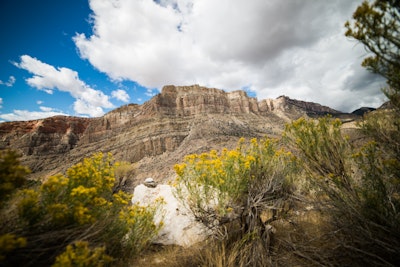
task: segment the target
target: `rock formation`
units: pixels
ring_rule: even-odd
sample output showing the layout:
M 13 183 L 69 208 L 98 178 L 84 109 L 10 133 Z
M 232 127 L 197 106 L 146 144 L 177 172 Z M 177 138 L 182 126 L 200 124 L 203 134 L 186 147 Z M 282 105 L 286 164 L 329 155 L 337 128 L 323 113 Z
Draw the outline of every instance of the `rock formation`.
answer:
M 22 162 L 33 170 L 31 178 L 43 178 L 65 170 L 72 165 L 95 152 L 112 152 L 116 160 L 124 160 L 135 164 L 136 172 L 127 185 L 129 191 L 145 178 L 151 176 L 160 181 L 168 180 L 173 174 L 172 166 L 181 161 L 184 155 L 203 152 L 224 147 L 231 148 L 236 145 L 238 138 L 243 137 L 249 138 L 267 136 L 278 136 L 286 123 L 302 116 L 318 116 L 328 114 L 335 116 L 358 117 L 351 114 L 343 114 L 335 110 L 313 103 L 294 100 L 284 96 L 274 99 L 258 100 L 249 96 L 243 91 L 225 92 L 221 90 L 195 86 L 165 86 L 160 93 L 142 105 L 131 104 L 120 107 L 98 118 L 83 118 L 58 116 L 39 120 L 22 122 L 5 122 L 0 124 L 0 149 L 15 149 L 23 155 Z
M 208 236 L 209 232 L 204 225 L 196 220 L 193 214 L 176 199 L 173 193 L 173 187 L 165 184 L 161 184 L 154 187 L 141 184 L 134 189 L 132 203 L 144 206 L 155 206 L 157 199 L 162 198 L 164 202 L 160 211 L 155 217 L 155 223 L 158 224 L 162 221 L 163 225 L 158 235 L 152 242 L 165 245 L 178 245 L 188 247 L 203 240 Z
M 16 150 L 23 155 L 22 162 L 35 172 L 50 172 L 54 169 L 58 169 L 61 162 L 58 159 L 63 155 L 76 148 L 80 139 L 84 133 L 91 120 L 86 118 L 71 117 L 63 116 L 56 116 L 51 118 L 22 122 L 6 122 L 0 124 L 0 149 L 12 149 Z

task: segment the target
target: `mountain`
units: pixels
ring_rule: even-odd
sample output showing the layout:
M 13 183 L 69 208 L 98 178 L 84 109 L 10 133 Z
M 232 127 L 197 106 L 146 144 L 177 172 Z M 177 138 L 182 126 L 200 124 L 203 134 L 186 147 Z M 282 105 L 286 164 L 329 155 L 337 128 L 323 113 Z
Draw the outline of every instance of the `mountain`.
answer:
M 189 86 L 170 86 L 164 87 L 160 93 L 142 105 L 131 104 L 120 107 L 98 118 L 85 118 L 58 116 L 38 120 L 19 122 L 5 122 L 0 124 L 0 149 L 14 149 L 22 154 L 22 162 L 32 170 L 31 178 L 44 178 L 65 170 L 72 165 L 96 152 L 111 152 L 116 160 L 127 161 L 135 165 L 135 171 L 124 186 L 129 189 L 147 177 L 152 177 L 156 180 L 166 180 L 173 176 L 173 165 L 181 161 L 184 156 L 191 153 L 200 153 L 215 149 L 219 150 L 223 147 L 231 148 L 235 147 L 240 137 L 248 138 L 279 135 L 287 122 L 302 117 L 316 117 L 328 114 L 346 120 L 358 118 L 357 114 L 346 114 L 318 104 L 296 100 L 283 96 L 273 99 L 258 100 L 249 96 L 243 91 L 226 92 L 218 89 L 201 87 L 197 85 Z
M 356 115 L 363 116 L 365 114 L 373 111 L 377 109 L 374 108 L 366 107 L 362 107 L 360 108 L 355 110 L 351 113 Z

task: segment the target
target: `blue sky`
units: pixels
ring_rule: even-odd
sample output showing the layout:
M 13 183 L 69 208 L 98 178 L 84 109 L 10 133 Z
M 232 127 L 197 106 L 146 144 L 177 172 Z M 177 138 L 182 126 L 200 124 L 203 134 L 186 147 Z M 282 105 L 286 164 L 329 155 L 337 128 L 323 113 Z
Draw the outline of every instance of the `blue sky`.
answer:
M 251 1 L 235 0 L 157 0 L 37 0 L 2 0 L 0 4 L 0 33 L 2 37 L 0 48 L 0 121 L 27 120 L 41 118 L 59 114 L 90 117 L 100 116 L 116 107 L 129 103 L 143 103 L 160 91 L 166 84 L 183 85 L 198 84 L 230 91 L 245 88 L 251 95 L 260 98 L 275 98 L 283 94 L 300 100 L 317 102 L 342 111 L 351 111 L 362 106 L 377 107 L 386 100 L 379 89 L 386 84 L 383 79 L 369 73 L 359 65 L 367 53 L 362 46 L 344 36 L 343 23 L 350 18 L 360 0 L 308 1 L 255 0 Z
M 91 10 L 87 1 L 79 0 L 56 1 L 52 0 L 6 0 L 0 2 L 0 20 L 2 41 L 0 45 L 0 96 L 1 100 L 0 120 L 27 120 L 59 114 L 64 114 L 78 116 L 96 116 L 124 104 L 132 102 L 137 103 L 142 103 L 155 93 L 131 81 L 113 81 L 103 72 L 97 70 L 88 61 L 81 58 L 73 40 L 76 33 L 92 34 L 92 26 L 90 19 Z M 82 109 L 81 112 L 73 107 L 77 97 L 75 97 L 69 91 L 62 91 L 57 88 L 38 88 L 38 85 L 31 85 L 26 81 L 34 76 L 30 71 L 20 66 L 22 61 L 21 56 L 37 63 L 54 67 L 56 75 L 61 67 L 77 72 L 77 79 L 93 90 L 103 92 L 107 97 L 110 104 L 100 105 L 101 111 L 96 113 Z

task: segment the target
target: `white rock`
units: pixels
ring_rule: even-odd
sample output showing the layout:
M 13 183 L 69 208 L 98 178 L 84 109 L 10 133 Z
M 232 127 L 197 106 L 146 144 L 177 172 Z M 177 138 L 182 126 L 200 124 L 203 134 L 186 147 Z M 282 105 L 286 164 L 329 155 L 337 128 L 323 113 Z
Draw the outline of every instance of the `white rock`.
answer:
M 162 218 L 164 225 L 160 231 L 159 234 L 153 242 L 166 245 L 174 244 L 186 247 L 190 246 L 205 239 L 209 233 L 204 225 L 197 221 L 195 219 L 192 213 L 188 210 L 177 200 L 173 194 L 173 187 L 161 184 L 154 188 L 148 187 L 142 184 L 136 187 L 133 194 L 132 203 L 137 203 L 141 205 L 146 205 L 153 204 L 157 198 L 162 197 L 166 203 L 163 206 L 163 211 L 155 216 L 155 223 L 159 223 Z
M 154 180 L 153 178 L 149 177 L 150 178 L 146 178 L 144 182 L 144 185 L 148 187 L 152 187 L 153 188 L 157 186 L 157 184 Z
M 144 182 L 147 183 L 154 183 L 155 182 L 153 178 L 149 177 L 147 178 L 146 178 Z

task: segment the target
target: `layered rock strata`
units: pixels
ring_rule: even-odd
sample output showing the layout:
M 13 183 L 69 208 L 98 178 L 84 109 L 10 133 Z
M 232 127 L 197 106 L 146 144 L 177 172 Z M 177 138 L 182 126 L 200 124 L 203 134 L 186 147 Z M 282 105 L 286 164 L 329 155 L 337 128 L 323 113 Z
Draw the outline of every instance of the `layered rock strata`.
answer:
M 317 104 L 294 100 L 284 96 L 274 99 L 258 100 L 249 96 L 243 91 L 225 92 L 221 90 L 195 86 L 165 86 L 160 93 L 142 105 L 131 104 L 120 107 L 98 118 L 83 118 L 59 116 L 39 120 L 22 122 L 6 122 L 0 124 L 0 149 L 15 149 L 23 155 L 22 162 L 33 170 L 32 178 L 45 178 L 50 175 L 64 171 L 73 164 L 96 152 L 111 152 L 116 159 L 130 162 L 136 166 L 135 175 L 129 179 L 132 187 L 146 177 L 151 176 L 161 181 L 168 179 L 173 175 L 172 165 L 181 161 L 184 155 L 192 153 L 199 153 L 224 147 L 233 148 L 240 137 L 248 137 L 277 136 L 288 121 L 303 116 L 315 116 L 329 114 L 340 116 L 340 112 Z

